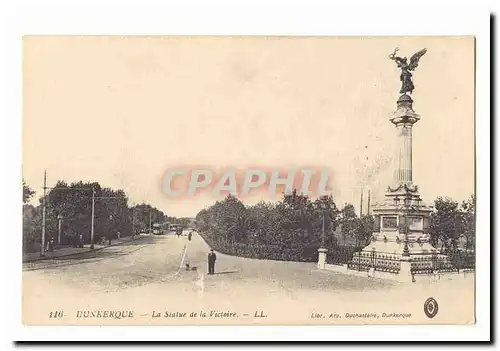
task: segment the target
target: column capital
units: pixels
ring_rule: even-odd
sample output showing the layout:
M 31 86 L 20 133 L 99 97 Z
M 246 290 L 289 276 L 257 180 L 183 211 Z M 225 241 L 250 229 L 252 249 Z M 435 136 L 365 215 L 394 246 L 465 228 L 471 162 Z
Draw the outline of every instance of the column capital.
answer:
M 391 122 L 396 125 L 403 124 L 409 124 L 410 126 L 417 122 L 421 118 L 418 114 L 414 112 L 412 105 L 413 101 L 409 95 L 403 94 L 405 95 L 401 95 L 397 102 L 397 109 L 393 114 L 390 119 Z

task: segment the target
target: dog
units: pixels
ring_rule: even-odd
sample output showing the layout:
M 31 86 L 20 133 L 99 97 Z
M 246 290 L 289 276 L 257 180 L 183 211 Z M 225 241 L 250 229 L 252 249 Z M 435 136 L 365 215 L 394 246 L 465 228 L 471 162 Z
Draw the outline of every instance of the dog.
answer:
M 186 263 L 186 271 L 197 271 L 197 267 L 190 267 L 190 264 L 188 263 Z

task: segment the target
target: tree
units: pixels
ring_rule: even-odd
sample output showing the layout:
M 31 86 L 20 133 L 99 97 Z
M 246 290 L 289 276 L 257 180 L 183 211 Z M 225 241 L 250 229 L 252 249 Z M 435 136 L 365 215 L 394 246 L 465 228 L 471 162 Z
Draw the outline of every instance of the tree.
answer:
M 132 232 L 132 228 L 130 212 L 127 204 L 128 200 L 123 190 L 115 190 L 108 188 L 104 188 L 98 183 L 85 183 L 81 181 L 69 184 L 63 181 L 59 181 L 51 191 L 47 193 L 46 198 L 47 213 L 46 217 L 48 221 L 56 220 L 57 216 L 61 215 L 63 219 L 62 224 L 62 241 L 69 245 L 78 235 L 83 235 L 84 241 L 89 244 L 91 240 L 92 222 L 92 188 L 95 193 L 94 202 L 94 242 L 98 242 L 101 237 L 115 237 L 118 232 L 123 236 L 129 236 Z M 47 226 L 48 235 L 57 235 L 57 229 L 53 229 Z M 44 200 L 40 198 L 41 205 Z
M 23 207 L 23 252 L 32 252 L 36 251 L 37 238 L 40 238 L 41 242 L 41 206 L 36 207 L 26 203 Z
M 29 202 L 31 198 L 35 195 L 35 191 L 34 191 L 26 184 L 24 180 L 23 181 L 23 204 L 25 204 Z
M 323 214 L 325 218 L 325 232 L 327 240 L 331 241 L 332 234 L 338 224 L 339 212 L 331 196 L 324 196 L 312 202 L 307 196 L 301 195 L 295 191 L 290 194 L 285 194 L 282 200 L 276 203 L 267 203 L 262 201 L 255 205 L 246 207 L 235 196 L 229 195 L 222 201 L 218 201 L 213 205 L 199 212 L 195 219 L 197 228 L 210 240 L 214 240 L 214 242 L 241 243 L 248 245 L 262 245 L 270 247 L 281 252 L 285 250 L 299 252 L 315 252 L 319 247 L 322 237 L 322 224 Z
M 230 193 L 224 200 L 216 204 L 215 215 L 215 220 L 218 226 L 219 234 L 222 234 L 229 242 L 244 242 L 247 238 L 249 224 L 246 209 L 242 202 Z
M 202 232 L 206 233 L 210 228 L 209 227 L 210 222 L 208 221 L 209 213 L 208 209 L 203 209 L 196 215 L 195 220 L 195 227 L 198 232 Z
M 160 223 L 164 222 L 165 218 L 165 214 L 161 211 L 154 207 L 148 204 L 143 203 L 135 206 L 131 209 L 134 214 L 134 227 L 136 231 L 146 231 L 155 223 Z
M 336 229 L 339 224 L 340 212 L 337 207 L 331 195 L 327 195 L 319 198 L 314 201 L 314 206 L 315 212 L 314 219 L 314 228 L 317 233 L 322 233 L 323 228 L 323 214 L 325 217 L 325 235 L 326 239 L 325 244 L 328 246 L 333 244 L 334 234 Z
M 41 242 L 42 218 L 42 204 L 46 205 L 46 219 L 45 224 L 46 240 L 52 237 L 56 238 L 58 234 L 58 216 L 62 215 L 61 240 L 62 245 L 72 243 L 74 239 L 82 235 L 85 243 L 90 243 L 92 223 L 92 195 L 94 189 L 94 243 L 98 242 L 101 237 L 116 237 L 118 233 L 124 237 L 133 234 L 132 221 L 136 230 L 149 228 L 150 218 L 152 223 L 164 221 L 165 216 L 163 212 L 147 204 L 137 205 L 133 209 L 128 207 L 128 198 L 123 190 L 103 187 L 98 182 L 76 182 L 69 184 L 60 180 L 44 197 L 39 198 L 39 205 L 35 206 L 25 203 L 23 207 L 23 246 L 25 251 L 37 251 Z M 27 202 L 35 193 L 23 182 L 23 201 Z
M 273 243 L 278 229 L 276 217 L 277 213 L 274 204 L 262 201 L 254 205 L 247 208 L 248 219 L 247 224 L 248 233 L 247 237 L 255 243 L 258 243 L 268 245 Z
M 441 242 L 441 249 L 454 251 L 457 247 L 458 238 L 464 233 L 464 228 L 463 215 L 459 207 L 459 203 L 449 198 L 438 197 L 435 201 L 434 204 L 435 211 L 430 215 L 430 232 L 433 244 L 436 246 Z
M 341 232 L 343 241 L 343 245 L 346 245 L 347 238 L 356 238 L 356 230 L 359 226 L 357 215 L 356 215 L 354 206 L 352 204 L 346 203 L 344 207 L 340 212 L 341 217 L 340 221 L 341 227 Z
M 356 240 L 357 246 L 364 246 L 368 244 L 372 236 L 374 228 L 375 220 L 372 215 L 365 215 L 358 219 L 357 218 L 357 223 L 358 227 L 356 231 Z
M 179 217 L 181 218 L 173 217 L 169 217 L 169 221 L 173 223 L 178 224 L 183 228 L 187 228 L 191 226 L 192 220 L 192 218 L 190 217 Z
M 283 200 L 276 205 L 278 228 L 276 244 L 282 249 L 299 249 L 315 243 L 319 246 L 319 231 L 315 231 L 313 223 L 318 220 L 318 216 L 313 204 L 307 196 L 299 194 L 295 190 L 290 194 L 285 194 Z
M 475 251 L 474 247 L 475 239 L 475 205 L 476 203 L 474 194 L 467 201 L 463 201 L 461 206 L 462 218 L 462 223 L 463 235 L 466 239 L 466 243 L 465 248 L 467 252 L 472 247 Z
M 206 209 L 199 212 L 195 220 L 197 228 L 202 232 L 206 234 L 209 239 L 219 242 L 232 243 L 239 243 L 247 241 L 251 226 L 247 209 L 242 202 L 232 195 L 228 195 L 224 200 L 218 201 L 213 205 Z

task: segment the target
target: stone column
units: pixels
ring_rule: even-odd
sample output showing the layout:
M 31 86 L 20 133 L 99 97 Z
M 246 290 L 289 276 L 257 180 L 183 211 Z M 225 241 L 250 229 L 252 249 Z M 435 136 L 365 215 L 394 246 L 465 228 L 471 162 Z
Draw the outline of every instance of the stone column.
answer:
M 406 123 L 402 123 L 397 125 L 398 139 L 398 145 L 396 163 L 394 173 L 394 180 L 400 183 L 412 183 L 412 124 Z
M 412 110 L 412 99 L 406 95 L 402 95 L 398 101 L 398 107 L 390 121 L 396 126 L 397 132 L 397 144 L 393 178 L 396 184 L 407 183 L 412 183 L 412 133 L 413 125 L 421 118 Z

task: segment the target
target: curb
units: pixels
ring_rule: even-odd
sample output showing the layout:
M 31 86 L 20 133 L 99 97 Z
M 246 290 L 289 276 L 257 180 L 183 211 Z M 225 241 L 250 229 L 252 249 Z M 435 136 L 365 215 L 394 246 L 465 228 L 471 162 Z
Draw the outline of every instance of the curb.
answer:
M 136 241 L 144 238 L 145 237 L 140 237 L 135 239 L 125 241 L 118 243 L 113 244 L 98 248 L 90 249 L 86 251 L 79 252 L 66 254 L 57 256 L 55 257 L 47 257 L 39 258 L 23 261 L 22 262 L 23 264 L 27 263 L 31 263 L 40 261 L 44 261 L 53 259 L 57 259 L 62 257 L 66 257 L 78 255 L 83 254 L 90 252 L 94 252 L 102 250 L 109 247 L 118 246 L 125 243 L 133 241 Z

